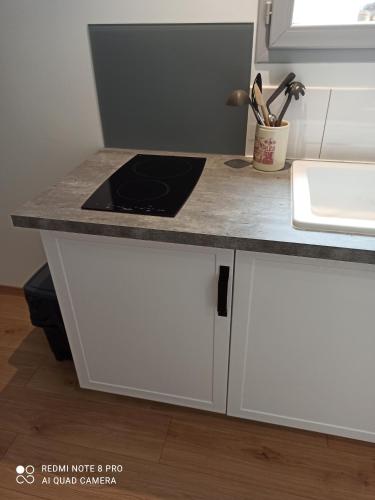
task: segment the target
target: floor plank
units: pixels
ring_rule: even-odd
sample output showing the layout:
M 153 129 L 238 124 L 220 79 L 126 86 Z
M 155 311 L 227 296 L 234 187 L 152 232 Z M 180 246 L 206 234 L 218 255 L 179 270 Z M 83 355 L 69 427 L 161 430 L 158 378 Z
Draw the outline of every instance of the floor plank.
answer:
M 29 381 L 36 371 L 39 366 L 44 362 L 45 356 L 41 354 L 32 352 L 24 351 L 20 349 L 16 350 L 8 347 L 6 348 L 0 346 L 0 383 L 13 385 L 24 386 Z
M 4 455 L 16 437 L 16 433 L 11 432 L 2 430 L 0 430 L 0 458 Z
M 293 443 L 322 448 L 327 448 L 327 435 L 296 429 L 256 422 L 228 416 L 223 414 L 212 413 L 207 411 L 191 409 L 157 402 L 151 402 L 150 407 L 153 411 L 170 416 L 175 421 L 186 421 L 195 425 L 202 429 L 204 433 L 207 426 L 226 432 L 232 432 L 233 430 L 244 431 L 248 436 L 265 437 L 273 437 L 277 439 L 285 440 L 288 443 Z
M 375 473 L 373 461 L 366 457 L 360 458 L 341 453 L 326 447 L 309 446 L 305 444 L 278 438 L 271 431 L 269 436 L 263 432 L 252 432 L 251 427 L 240 429 L 228 426 L 226 429 L 212 425 L 207 420 L 205 425 L 172 419 L 166 443 L 163 450 L 161 462 L 168 464 L 178 464 L 191 470 L 205 470 L 219 477 L 234 477 L 254 488 L 261 488 L 261 484 L 267 484 L 285 493 L 292 493 L 309 498 L 335 500 L 371 499 L 375 498 Z
M 124 472 L 115 475 L 117 482 L 116 487 L 108 488 L 101 488 L 101 498 L 132 498 L 161 499 L 234 500 L 273 500 L 278 497 L 284 500 L 303 500 L 303 498 L 292 495 L 279 496 L 278 492 L 272 491 L 265 486 L 263 491 L 253 492 L 249 491 L 248 487 L 239 483 L 235 479 L 217 478 L 213 482 L 210 476 L 202 472 L 189 471 L 176 467 L 129 458 L 118 454 L 106 452 L 99 452 L 76 446 L 71 446 L 38 437 L 31 437 L 19 436 L 6 455 L 0 463 L 0 470 L 5 485 L 14 484 L 14 475 L 12 467 L 22 459 L 26 459 L 39 470 L 43 463 L 67 464 L 88 463 L 96 465 L 101 464 L 120 464 L 124 466 Z M 96 493 L 84 487 L 76 487 L 69 490 L 86 492 L 91 496 Z M 38 494 L 43 494 L 45 486 L 36 484 L 32 491 Z M 56 498 L 56 491 L 47 498 Z M 40 475 L 36 482 L 40 483 Z
M 24 297 L 24 295 L 23 288 L 11 286 L 4 285 L 0 285 L 0 295 L 8 295 L 14 296 L 12 295 Z
M 359 457 L 368 457 L 373 460 L 374 466 L 375 468 L 375 444 L 349 439 L 333 436 L 327 436 L 327 441 L 328 447 L 334 449 L 339 450 L 342 452 L 353 454 Z
M 28 388 L 76 399 L 95 401 L 105 404 L 109 403 L 114 404 L 118 404 L 124 407 L 128 406 L 132 407 L 149 408 L 151 404 L 150 401 L 134 398 L 127 397 L 109 393 L 80 388 L 73 362 L 69 361 L 49 363 L 41 365 L 36 371 L 27 384 Z
M 29 316 L 28 306 L 23 295 L 19 294 L 0 293 L 0 316 L 4 319 L 22 319 L 27 320 Z
M 0 498 L 6 500 L 24 500 L 47 499 L 47 497 L 43 496 L 44 497 L 30 495 L 25 492 L 10 490 L 12 489 L 7 489 L 0 486 Z
M 24 319 L 4 318 L 0 314 L 0 347 L 10 347 L 16 349 L 29 335 L 32 332 L 33 328 L 29 321 Z
M 104 404 L 93 401 L 74 399 L 10 385 L 0 393 L 0 428 L 19 433 L 35 434 L 52 438 L 62 442 L 81 445 L 102 450 L 122 452 L 127 455 L 142 458 L 158 462 L 165 439 L 170 419 L 165 416 L 155 414 L 140 408 L 123 407 L 119 405 Z
M 51 361 L 54 366 L 56 366 L 56 360 L 50 348 L 46 337 L 44 331 L 40 328 L 32 328 L 29 332 L 27 336 L 23 338 L 18 348 L 22 350 L 42 354 Z

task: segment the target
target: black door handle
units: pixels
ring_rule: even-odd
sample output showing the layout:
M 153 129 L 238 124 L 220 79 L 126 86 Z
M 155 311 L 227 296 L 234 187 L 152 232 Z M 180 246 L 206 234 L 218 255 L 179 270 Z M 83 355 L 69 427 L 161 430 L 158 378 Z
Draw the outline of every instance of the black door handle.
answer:
M 228 313 L 227 308 L 228 282 L 229 282 L 229 266 L 220 266 L 219 271 L 218 288 L 217 311 L 219 316 L 227 317 Z

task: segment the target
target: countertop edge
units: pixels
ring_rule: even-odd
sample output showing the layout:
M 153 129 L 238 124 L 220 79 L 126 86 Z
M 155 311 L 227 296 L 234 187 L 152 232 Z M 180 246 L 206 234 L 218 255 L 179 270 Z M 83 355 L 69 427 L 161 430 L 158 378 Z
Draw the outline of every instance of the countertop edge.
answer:
M 75 221 L 51 219 L 13 214 L 11 218 L 14 226 L 24 228 L 104 236 L 164 242 L 171 243 L 219 248 L 295 256 L 369 264 L 375 264 L 375 252 L 370 250 L 337 247 L 291 242 L 232 237 L 228 236 L 186 232 L 182 232 L 144 228 L 92 223 Z

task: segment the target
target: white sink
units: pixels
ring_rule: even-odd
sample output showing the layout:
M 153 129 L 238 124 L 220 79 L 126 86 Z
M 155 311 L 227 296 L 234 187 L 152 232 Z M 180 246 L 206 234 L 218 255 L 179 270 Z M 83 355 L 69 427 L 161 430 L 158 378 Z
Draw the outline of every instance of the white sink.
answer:
M 300 229 L 331 231 L 371 235 L 375 235 L 375 164 L 364 164 L 316 161 L 294 161 L 292 169 L 293 226 Z

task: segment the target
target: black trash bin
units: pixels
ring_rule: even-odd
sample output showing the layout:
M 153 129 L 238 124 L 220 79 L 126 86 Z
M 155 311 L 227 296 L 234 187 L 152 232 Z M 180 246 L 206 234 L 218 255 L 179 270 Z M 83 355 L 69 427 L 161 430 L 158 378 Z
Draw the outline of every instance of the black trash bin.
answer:
M 64 360 L 73 359 L 56 295 L 48 264 L 46 264 L 36 272 L 28 281 L 24 286 L 24 292 L 29 308 L 31 323 L 37 327 L 41 327 L 44 331 L 51 349 L 56 359 L 60 361 Z

